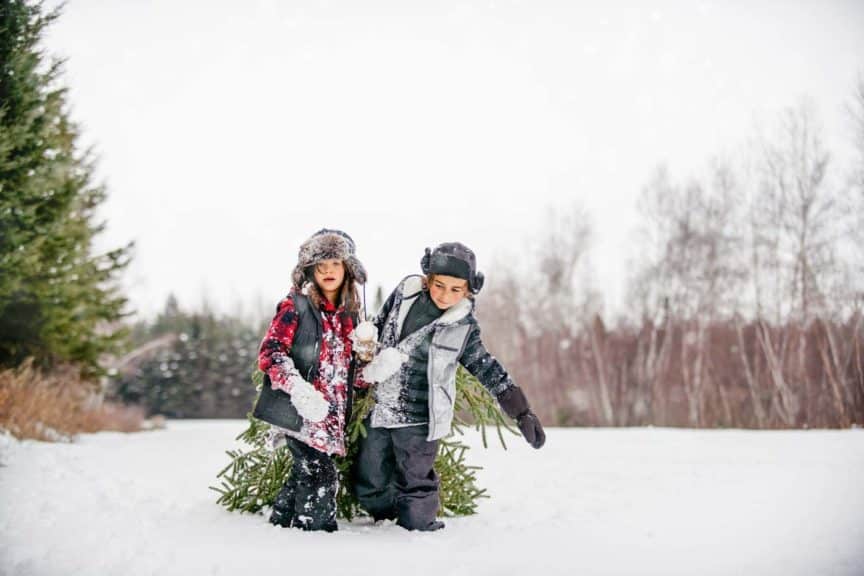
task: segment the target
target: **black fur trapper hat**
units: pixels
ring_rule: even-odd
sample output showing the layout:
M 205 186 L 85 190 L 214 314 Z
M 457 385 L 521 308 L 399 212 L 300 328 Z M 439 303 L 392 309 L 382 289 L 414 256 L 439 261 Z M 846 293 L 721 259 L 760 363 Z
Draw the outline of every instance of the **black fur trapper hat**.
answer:
M 425 253 L 421 260 L 421 268 L 424 274 L 439 274 L 462 278 L 468 281 L 469 289 L 474 294 L 478 294 L 483 285 L 485 279 L 482 272 L 476 270 L 476 257 L 473 251 L 462 243 L 456 242 L 441 243 L 433 249 L 426 248 Z
M 326 259 L 336 259 L 341 260 L 359 284 L 365 284 L 367 277 L 365 268 L 356 256 L 356 249 L 353 239 L 346 233 L 339 230 L 324 228 L 314 234 L 301 245 L 298 255 L 298 262 L 292 274 L 292 281 L 299 290 L 307 279 L 306 274 L 306 269 Z

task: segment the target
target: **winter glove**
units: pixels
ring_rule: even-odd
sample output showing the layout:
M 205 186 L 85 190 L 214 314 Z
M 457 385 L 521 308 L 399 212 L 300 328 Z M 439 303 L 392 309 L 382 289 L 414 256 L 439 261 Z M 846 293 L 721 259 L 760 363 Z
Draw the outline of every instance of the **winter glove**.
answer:
M 497 396 L 497 400 L 502 409 L 507 415 L 515 420 L 523 436 L 530 445 L 537 449 L 541 448 L 545 442 L 545 433 L 537 416 L 531 411 L 526 398 L 520 387 L 514 385 Z
M 291 400 L 299 415 L 304 419 L 311 422 L 319 422 L 326 418 L 329 411 L 329 404 L 322 394 L 317 390 L 308 382 L 300 377 L 294 377 L 292 380 Z
M 397 372 L 408 358 L 407 354 L 396 348 L 384 348 L 363 370 L 362 375 L 362 379 L 369 384 L 384 381 Z
M 376 325 L 370 321 L 365 321 L 358 324 L 358 326 L 351 332 L 350 337 L 353 345 L 353 349 L 358 359 L 362 362 L 371 362 L 377 349 L 378 329 Z
M 545 432 L 538 418 L 533 412 L 530 411 L 517 419 L 517 424 L 522 434 L 531 446 L 537 449 L 541 448 L 545 443 Z

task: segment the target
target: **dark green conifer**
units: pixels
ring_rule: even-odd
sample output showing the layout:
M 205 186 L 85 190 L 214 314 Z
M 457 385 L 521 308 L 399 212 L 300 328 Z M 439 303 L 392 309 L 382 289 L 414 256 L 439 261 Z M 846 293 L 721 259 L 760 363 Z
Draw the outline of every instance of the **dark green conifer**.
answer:
M 13 366 L 31 355 L 43 367 L 60 362 L 77 362 L 89 375 L 99 372 L 99 355 L 116 349 L 122 334 L 117 322 L 123 316 L 126 302 L 117 285 L 118 274 L 128 263 L 131 245 L 99 254 L 92 254 L 94 238 L 105 226 L 96 221 L 95 211 L 105 199 L 105 188 L 93 183 L 93 154 L 78 149 L 78 128 L 69 120 L 65 90 L 60 81 L 62 62 L 45 55 L 40 45 L 45 28 L 58 17 L 58 10 L 45 12 L 41 4 L 20 0 L 1 0 L 0 5 L 0 366 Z

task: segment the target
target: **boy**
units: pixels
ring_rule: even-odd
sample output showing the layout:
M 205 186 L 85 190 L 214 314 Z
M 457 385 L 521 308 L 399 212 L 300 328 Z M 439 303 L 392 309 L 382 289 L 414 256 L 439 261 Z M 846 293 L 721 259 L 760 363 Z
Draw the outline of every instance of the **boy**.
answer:
M 363 371 L 363 382 L 375 383 L 375 405 L 367 422 L 367 436 L 361 442 L 357 463 L 355 488 L 359 502 L 376 519 L 395 519 L 400 526 L 410 530 L 434 531 L 445 526 L 435 518 L 439 506 L 438 479 L 433 467 L 438 441 L 450 433 L 454 409 L 457 363 L 462 364 L 495 397 L 506 414 L 515 419 L 523 436 L 536 449 L 545 443 L 545 434 L 539 420 L 531 410 L 523 391 L 514 384 L 504 368 L 484 347 L 473 311 L 474 297 L 482 288 L 484 276 L 477 271 L 475 254 L 460 242 L 440 244 L 434 251 L 427 248 L 420 264 L 425 277 L 408 275 L 390 296 L 374 321 L 380 335 L 381 352 Z

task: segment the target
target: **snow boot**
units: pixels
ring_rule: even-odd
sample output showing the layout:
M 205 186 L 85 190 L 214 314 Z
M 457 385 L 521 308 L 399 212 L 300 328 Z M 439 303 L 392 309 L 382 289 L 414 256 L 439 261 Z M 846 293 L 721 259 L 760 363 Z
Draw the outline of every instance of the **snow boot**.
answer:
M 430 532 L 439 530 L 445 528 L 445 523 L 439 520 L 433 520 L 421 526 L 417 526 L 407 525 L 397 521 L 397 525 L 398 525 L 410 531 L 415 531 Z
M 293 526 L 294 520 L 295 494 L 295 488 L 290 479 L 280 490 L 275 500 L 269 521 L 271 524 L 283 527 L 289 527 Z
M 336 496 L 338 485 L 338 473 L 332 458 L 292 438 L 288 438 L 288 447 L 292 453 L 293 459 L 290 482 L 294 488 L 293 501 L 294 518 L 291 525 L 306 531 L 320 531 L 332 532 L 337 530 L 336 515 Z

